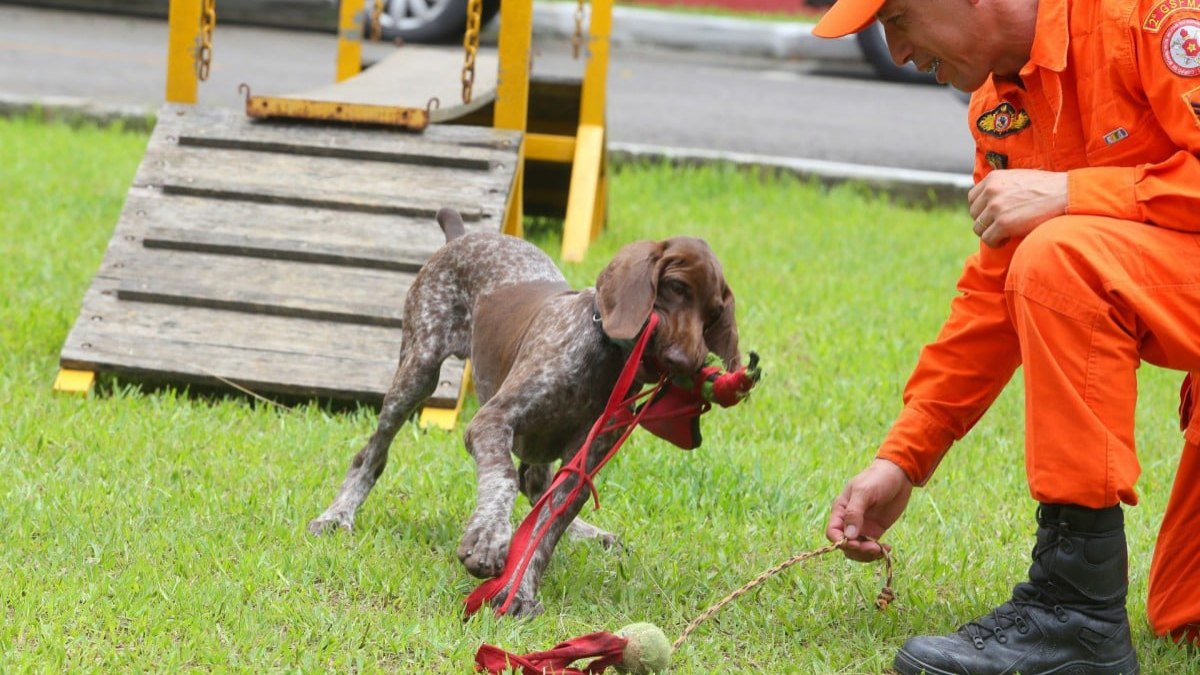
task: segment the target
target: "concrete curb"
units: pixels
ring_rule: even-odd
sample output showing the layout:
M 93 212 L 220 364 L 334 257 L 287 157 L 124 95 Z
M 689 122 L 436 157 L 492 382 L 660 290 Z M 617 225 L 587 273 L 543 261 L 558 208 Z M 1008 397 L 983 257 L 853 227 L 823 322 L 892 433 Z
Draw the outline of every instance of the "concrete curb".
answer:
M 788 158 L 687 148 L 674 148 L 628 143 L 609 143 L 609 159 L 615 166 L 624 163 L 665 163 L 676 166 L 695 166 L 723 164 L 781 172 L 831 185 L 846 182 L 856 182 L 910 204 L 963 203 L 972 184 L 972 176 L 949 173 L 852 164 L 800 158 Z M 0 94 L 0 116 L 29 116 L 72 123 L 120 124 L 129 129 L 148 132 L 153 129 L 156 110 L 140 106 L 111 106 L 71 97 L 29 98 Z
M 676 166 L 695 166 L 725 164 L 789 174 L 804 179 L 814 179 L 826 185 L 853 182 L 861 184 L 874 191 L 885 193 L 906 204 L 926 206 L 937 204 L 963 204 L 973 183 L 971 175 L 854 164 L 810 159 L 781 157 L 686 148 L 672 148 L 626 143 L 609 143 L 610 160 L 615 164 L 644 162 L 649 163 L 663 162 Z
M 0 93 L 0 115 L 7 117 L 22 116 L 31 116 L 48 121 L 63 121 L 74 124 L 85 123 L 93 123 L 103 125 L 114 125 L 119 123 L 129 129 L 150 132 L 155 124 L 156 110 L 145 106 L 100 104 L 84 98 L 60 96 L 50 96 L 33 98 Z

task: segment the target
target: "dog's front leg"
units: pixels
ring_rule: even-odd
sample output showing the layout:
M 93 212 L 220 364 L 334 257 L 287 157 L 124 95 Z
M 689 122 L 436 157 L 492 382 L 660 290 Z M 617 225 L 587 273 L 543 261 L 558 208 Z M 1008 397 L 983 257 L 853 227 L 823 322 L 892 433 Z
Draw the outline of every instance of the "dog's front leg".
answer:
M 520 486 L 522 493 L 526 495 L 531 505 L 536 504 L 548 488 L 553 478 L 553 466 L 544 464 L 532 464 L 522 463 L 519 468 Z M 572 519 L 568 527 L 567 534 L 574 539 L 597 539 L 603 548 L 608 549 L 620 545 L 619 538 L 613 533 L 609 532 L 587 522 L 579 517 Z M 574 445 L 582 444 L 582 440 Z
M 544 509 L 539 512 L 532 531 L 537 532 L 546 527 L 545 534 L 534 551 L 523 554 L 530 560 L 507 613 L 514 617 L 533 616 L 542 613 L 542 605 L 536 598 L 542 577 L 550 558 L 562 535 L 571 525 L 590 498 L 591 493 L 586 485 L 582 486 L 572 500 L 571 495 L 579 485 L 580 477 L 576 472 L 565 473 L 558 485 L 554 487 Z M 612 433 L 597 437 L 588 452 L 585 471 L 592 472 L 614 443 L 618 434 Z M 506 600 L 511 587 L 507 586 L 491 600 L 492 607 L 498 607 Z M 552 513 L 561 511 L 560 515 L 551 522 L 546 524 Z
M 476 463 L 477 481 L 476 507 L 468 523 L 457 553 L 460 560 L 471 574 L 480 578 L 497 577 L 503 569 L 512 532 L 511 515 L 517 491 L 517 473 L 511 457 L 514 433 L 510 422 L 505 417 L 502 407 L 488 404 L 481 408 L 473 418 L 466 431 L 466 447 Z

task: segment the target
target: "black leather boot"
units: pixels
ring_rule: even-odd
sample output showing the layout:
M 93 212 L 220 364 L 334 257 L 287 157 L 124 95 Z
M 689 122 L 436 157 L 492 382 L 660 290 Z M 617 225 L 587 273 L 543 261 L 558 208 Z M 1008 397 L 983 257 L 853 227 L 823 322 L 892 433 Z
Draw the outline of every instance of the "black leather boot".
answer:
M 1012 599 L 950 635 L 910 638 L 897 653 L 893 667 L 903 675 L 1011 675 L 1136 675 L 1140 670 L 1132 643 L 1125 604 L 1127 589 L 1127 551 L 1120 505 L 1099 510 L 1067 505 L 1042 505 L 1038 511 L 1038 533 L 1028 580 L 1015 586 Z

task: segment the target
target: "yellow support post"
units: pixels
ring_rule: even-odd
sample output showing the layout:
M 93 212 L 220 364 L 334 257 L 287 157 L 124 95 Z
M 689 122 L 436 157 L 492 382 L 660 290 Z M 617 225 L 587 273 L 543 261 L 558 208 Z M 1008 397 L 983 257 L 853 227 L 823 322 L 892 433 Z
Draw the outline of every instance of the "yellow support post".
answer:
M 605 131 L 603 126 L 592 124 L 581 124 L 577 133 L 564 226 L 561 255 L 564 261 L 578 262 L 583 260 L 596 229 L 596 216 L 603 210 L 599 208 L 601 192 L 602 171 L 604 167 Z
M 527 159 L 531 159 L 568 164 L 573 161 L 576 147 L 576 139 L 571 136 L 536 133 L 526 133 L 525 138 L 525 154 Z
M 606 222 L 607 214 L 609 179 L 607 173 L 607 159 L 606 146 L 602 146 L 600 167 L 599 172 L 600 177 L 596 192 L 595 207 L 592 216 L 591 240 L 595 240 L 600 234 Z
M 447 430 L 454 430 L 457 419 L 463 407 L 466 395 L 473 389 L 472 383 L 471 362 L 465 360 L 459 395 L 454 409 L 446 408 L 423 407 L 417 423 L 423 428 L 431 426 Z
M 606 216 L 606 109 L 606 85 L 612 24 L 612 0 L 593 0 L 588 32 L 587 61 L 582 84 L 579 128 L 577 134 L 565 220 L 561 255 L 565 261 L 582 261 L 590 241 L 597 236 Z
M 166 101 L 170 103 L 180 103 L 193 104 L 197 102 L 198 78 L 195 65 L 197 41 L 200 33 L 201 0 L 170 0 L 167 66 Z
M 340 82 L 359 74 L 362 68 L 362 44 L 364 28 L 362 21 L 363 12 L 365 7 L 365 0 L 340 0 L 336 72 L 335 81 Z
M 604 125 L 606 117 L 606 87 L 612 25 L 612 0 L 593 0 L 589 24 L 589 35 L 587 45 L 587 60 L 582 84 L 580 118 L 581 125 L 585 124 Z
M 501 4 L 500 30 L 498 48 L 499 60 L 493 124 L 495 128 L 510 129 L 525 132 L 527 128 L 531 42 L 532 38 L 532 0 L 507 0 Z M 510 201 L 505 216 L 503 231 L 514 236 L 523 236 L 523 182 L 525 150 L 524 135 L 519 150 Z
M 94 385 L 95 379 L 95 373 L 91 371 L 65 369 L 60 369 L 53 386 L 53 392 L 83 395 L 89 395 Z

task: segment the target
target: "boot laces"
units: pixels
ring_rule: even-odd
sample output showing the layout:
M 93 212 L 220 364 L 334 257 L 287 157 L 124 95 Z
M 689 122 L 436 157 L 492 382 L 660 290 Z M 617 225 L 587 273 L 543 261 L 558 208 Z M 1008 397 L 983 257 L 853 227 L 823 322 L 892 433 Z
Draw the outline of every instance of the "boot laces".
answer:
M 994 639 L 1001 644 L 1007 643 L 1009 638 L 1004 631 L 1015 628 L 1021 636 L 1029 632 L 1030 626 L 1029 609 L 1052 612 L 1059 622 L 1070 621 L 1065 608 L 1056 600 L 1053 581 L 1047 580 L 1042 582 L 1021 584 L 1022 591 L 1033 591 L 1026 597 L 1016 597 L 976 620 L 967 623 L 962 628 L 977 650 L 985 649 L 987 639 Z M 1043 545 L 1035 546 L 1033 557 L 1036 561 L 1043 555 L 1061 546 L 1071 546 L 1067 533 L 1067 523 L 1054 523 L 1048 526 L 1057 535 Z
M 1007 643 L 1009 638 L 1004 631 L 1014 629 L 1022 636 L 1030 631 L 1030 624 L 1023 606 L 1032 604 L 1041 607 L 1045 606 L 1035 602 L 1026 602 L 1010 601 L 1001 605 L 979 619 L 967 623 L 961 629 L 972 642 L 976 648 L 982 650 L 986 645 L 986 640 L 994 639 L 1001 644 Z

